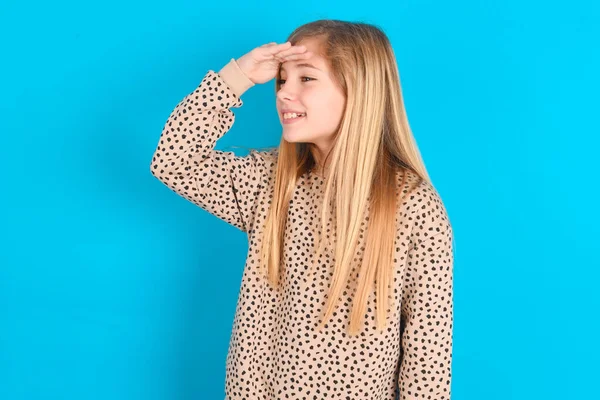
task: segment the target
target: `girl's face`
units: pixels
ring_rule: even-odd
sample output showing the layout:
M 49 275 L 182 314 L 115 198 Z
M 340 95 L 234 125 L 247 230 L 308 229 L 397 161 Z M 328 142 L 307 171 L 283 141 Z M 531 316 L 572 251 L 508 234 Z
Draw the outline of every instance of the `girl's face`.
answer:
M 315 144 L 321 155 L 327 154 L 332 144 L 333 138 L 339 126 L 345 106 L 345 96 L 341 89 L 332 81 L 328 64 L 325 59 L 318 54 L 318 43 L 314 39 L 301 41 L 296 45 L 304 45 L 308 51 L 312 53 L 308 59 L 287 61 L 281 64 L 281 72 L 280 89 L 277 93 L 276 102 L 279 117 L 282 124 L 284 138 L 289 142 L 307 142 Z M 299 113 L 304 113 L 304 116 L 288 119 L 287 111 Z

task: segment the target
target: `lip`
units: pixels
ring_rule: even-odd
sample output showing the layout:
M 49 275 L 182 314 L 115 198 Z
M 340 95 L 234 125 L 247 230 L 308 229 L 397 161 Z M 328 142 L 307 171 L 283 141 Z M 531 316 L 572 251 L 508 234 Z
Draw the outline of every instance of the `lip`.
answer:
M 292 124 L 301 121 L 306 116 L 298 118 L 292 119 L 288 119 L 282 118 L 282 123 L 285 124 Z
M 302 111 L 287 109 L 282 109 L 281 112 L 281 114 L 288 113 L 305 113 Z

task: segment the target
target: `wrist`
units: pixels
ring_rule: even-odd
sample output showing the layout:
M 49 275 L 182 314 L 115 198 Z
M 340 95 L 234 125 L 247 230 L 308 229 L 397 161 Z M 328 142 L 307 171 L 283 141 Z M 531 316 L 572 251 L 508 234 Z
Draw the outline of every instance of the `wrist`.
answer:
M 242 70 L 237 62 L 234 58 L 231 58 L 229 62 L 218 72 L 221 77 L 234 93 L 239 97 L 255 84 L 248 76 L 245 71 Z

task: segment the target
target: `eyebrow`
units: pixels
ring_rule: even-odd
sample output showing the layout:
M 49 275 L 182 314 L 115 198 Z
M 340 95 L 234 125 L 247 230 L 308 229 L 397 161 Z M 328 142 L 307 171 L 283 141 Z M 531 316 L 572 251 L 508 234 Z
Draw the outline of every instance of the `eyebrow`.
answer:
M 321 71 L 320 69 L 309 63 L 300 63 L 296 65 L 298 68 L 302 67 L 306 67 L 315 69 Z M 281 64 L 281 69 L 282 71 L 285 70 L 284 66 L 282 65 Z

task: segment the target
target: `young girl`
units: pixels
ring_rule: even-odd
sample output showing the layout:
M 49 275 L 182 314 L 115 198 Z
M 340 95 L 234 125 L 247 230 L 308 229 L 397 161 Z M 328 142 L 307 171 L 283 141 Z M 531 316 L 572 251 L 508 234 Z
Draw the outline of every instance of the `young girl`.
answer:
M 180 102 L 167 120 L 151 163 L 151 173 L 184 198 L 247 233 L 249 245 L 226 362 L 226 399 L 362 399 L 366 400 L 421 399 L 450 400 L 453 315 L 453 237 L 451 224 L 440 196 L 430 182 L 407 121 L 395 57 L 387 36 L 374 25 L 322 19 L 297 28 L 284 44 L 267 43 L 236 59 L 232 59 L 217 73 L 209 69 L 197 88 Z M 275 79 L 277 113 L 283 126 L 280 146 L 266 151 L 253 150 L 245 157 L 214 149 L 216 141 L 230 129 L 234 121 L 233 107 L 242 107 L 241 95 L 255 85 Z

